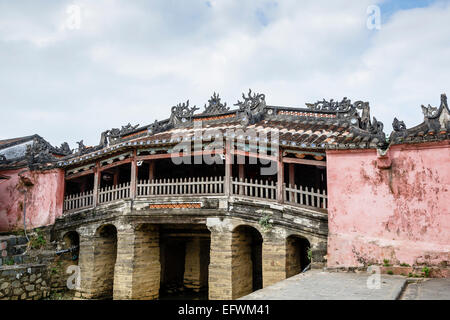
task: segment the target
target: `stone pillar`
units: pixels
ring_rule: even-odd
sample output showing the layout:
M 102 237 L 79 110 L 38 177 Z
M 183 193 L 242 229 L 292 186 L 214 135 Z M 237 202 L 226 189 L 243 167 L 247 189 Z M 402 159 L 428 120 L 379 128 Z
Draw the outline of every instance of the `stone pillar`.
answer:
M 266 287 L 282 280 L 286 279 L 286 256 L 287 252 L 286 247 L 286 240 L 284 236 L 271 232 L 264 235 L 263 247 L 262 251 L 263 261 L 263 287 Z
M 116 258 L 116 234 L 115 227 L 111 225 L 106 226 L 110 228 L 104 233 L 102 232 L 95 226 L 87 226 L 79 229 L 80 241 L 79 259 L 80 275 L 81 279 L 80 288 L 75 296 L 79 298 L 108 298 L 112 297 L 113 283 L 114 266 Z
M 153 225 L 145 225 L 134 228 L 130 225 L 124 225 L 119 227 L 118 234 L 118 252 L 114 280 L 114 299 L 137 299 L 142 300 L 157 299 L 159 295 L 161 265 L 160 264 L 159 231 L 157 226 Z
M 299 239 L 295 237 L 289 237 L 286 241 L 286 277 L 288 278 L 297 274 L 300 273 L 305 266 L 302 266 L 301 261 L 301 254 L 302 254 L 301 250 L 305 250 L 306 248 L 299 247 Z
M 205 251 L 205 247 L 202 241 L 199 237 L 195 237 L 186 242 L 185 264 L 184 281 L 184 286 L 197 292 L 201 291 L 201 290 L 207 286 L 207 278 L 204 277 L 204 275 L 207 271 L 208 265 L 204 258 L 208 253 L 203 251 Z
M 128 224 L 122 224 L 118 227 L 117 234 L 117 256 L 114 273 L 114 289 L 113 298 L 116 300 L 132 299 L 132 283 L 134 254 L 135 238 L 135 231 L 133 226 Z
M 93 279 L 94 275 L 94 253 L 95 249 L 94 240 L 94 236 L 95 230 L 86 228 L 78 230 L 80 236 L 79 249 L 79 260 L 78 264 L 80 268 L 80 287 L 76 288 L 75 297 L 78 298 L 86 298 L 88 299 L 93 297 L 92 286 Z
M 233 232 L 232 239 L 232 250 L 233 254 L 232 261 L 232 286 L 233 290 L 232 299 L 236 299 L 251 293 L 253 290 L 253 272 L 252 249 L 252 239 L 251 234 L 244 229 L 241 230 L 237 229 Z
M 161 271 L 160 258 L 159 233 L 159 227 L 156 225 L 144 225 L 136 230 L 134 251 L 135 249 L 133 276 L 133 299 L 157 299 L 159 295 Z
M 223 221 L 218 218 L 207 218 L 207 224 L 208 228 L 211 232 L 210 257 L 209 272 L 209 300 L 229 300 L 233 299 L 232 290 L 232 257 L 233 253 L 232 248 L 232 226 Z
M 327 246 L 327 242 L 325 238 L 323 241 L 315 241 L 311 243 L 311 255 L 312 257 L 311 268 L 319 269 L 325 267 L 326 265 Z

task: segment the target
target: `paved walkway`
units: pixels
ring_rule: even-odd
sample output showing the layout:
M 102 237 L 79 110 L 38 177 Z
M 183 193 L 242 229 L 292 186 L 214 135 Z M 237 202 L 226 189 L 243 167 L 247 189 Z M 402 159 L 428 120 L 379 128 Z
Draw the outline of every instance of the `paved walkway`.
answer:
M 385 275 L 381 275 L 380 285 L 379 289 L 370 289 L 367 284 L 370 274 L 362 273 L 326 272 L 319 270 L 311 270 L 284 280 L 276 284 L 260 290 L 241 298 L 244 300 L 334 300 L 369 300 L 393 300 L 399 297 L 403 288 L 406 284 L 406 278 L 401 276 Z
M 445 279 L 424 279 L 421 281 L 414 283 L 409 283 L 401 297 L 402 300 L 450 300 L 450 277 Z
M 407 300 L 450 300 L 450 279 L 409 279 L 403 276 L 388 275 L 382 274 L 380 280 L 380 285 L 378 289 L 370 289 L 371 282 L 368 283 L 369 274 L 365 273 L 326 272 L 319 270 L 312 270 L 305 273 L 297 275 L 241 298 L 241 300 L 394 300 L 398 299 Z

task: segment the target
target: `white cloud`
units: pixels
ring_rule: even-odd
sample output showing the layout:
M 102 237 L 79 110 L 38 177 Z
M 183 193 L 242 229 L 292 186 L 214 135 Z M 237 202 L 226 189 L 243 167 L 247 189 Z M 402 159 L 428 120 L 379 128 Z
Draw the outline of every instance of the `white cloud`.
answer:
M 440 93 L 447 91 L 450 80 L 450 66 L 446 61 L 450 55 L 449 32 L 450 6 L 441 1 L 430 7 L 400 11 L 393 14 L 379 31 L 366 29 L 366 9 L 373 1 L 273 1 L 205 1 L 176 2 L 172 1 L 133 2 L 132 1 L 67 1 L 58 5 L 26 6 L 0 3 L 0 14 L 0 108 L 9 110 L 9 121 L 0 128 L 0 137 L 5 138 L 37 132 L 56 145 L 66 140 L 72 143 L 83 138 L 87 144 L 96 144 L 101 131 L 130 122 L 144 124 L 168 117 L 172 105 L 190 98 L 192 104 L 203 105 L 213 91 L 219 91 L 223 99 L 231 106 L 249 87 L 265 93 L 269 104 L 295 106 L 324 98 L 362 100 L 370 101 L 373 115 L 385 122 L 385 131 L 389 134 L 394 115 L 404 120 L 409 127 L 421 122 L 420 104 L 438 104 Z M 68 30 L 64 27 L 67 4 L 81 5 L 83 17 L 80 30 Z

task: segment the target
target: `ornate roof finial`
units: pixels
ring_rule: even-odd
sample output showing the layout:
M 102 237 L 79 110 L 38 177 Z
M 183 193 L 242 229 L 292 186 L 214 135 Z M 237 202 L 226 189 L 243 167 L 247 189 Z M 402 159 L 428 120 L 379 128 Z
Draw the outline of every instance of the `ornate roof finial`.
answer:
M 252 92 L 250 88 L 249 91 L 247 98 L 244 93 L 242 94 L 243 100 L 242 102 L 238 100 L 236 104 L 233 105 L 238 106 L 239 106 L 240 111 L 246 111 L 244 110 L 260 112 L 261 111 L 266 107 L 265 96 L 264 94 L 255 93 L 254 92 L 252 96 Z
M 429 118 L 433 117 L 437 114 L 438 108 L 436 107 L 432 107 L 429 103 L 427 108 L 423 105 L 421 105 L 422 111 L 425 117 L 425 118 Z
M 394 131 L 397 132 L 404 131 L 406 130 L 406 126 L 404 122 L 405 121 L 400 121 L 395 117 L 392 124 L 393 128 Z
M 67 142 L 63 142 L 60 147 L 55 147 L 55 150 L 59 153 L 64 154 L 62 155 L 67 155 L 72 154 L 73 151 L 70 148 L 68 143 Z
M 315 111 L 336 111 L 345 112 L 350 110 L 353 106 L 351 103 L 351 100 L 347 99 L 347 97 L 344 97 L 341 102 L 335 101 L 332 99 L 328 101 L 324 99 L 322 101 L 318 101 L 315 103 L 305 103 L 308 108 Z
M 442 105 L 444 106 L 448 109 L 447 97 L 445 93 L 441 94 L 441 107 Z
M 221 99 L 218 93 L 217 95 L 215 91 L 214 93 L 208 101 L 209 104 L 204 106 L 205 110 L 202 114 L 218 114 L 223 113 L 229 111 L 230 107 L 227 107 L 227 103 L 223 104 L 221 103 Z
M 170 122 L 172 125 L 176 125 L 182 123 L 186 123 L 184 122 L 190 121 L 196 110 L 200 110 L 194 105 L 193 107 L 189 107 L 189 101 L 188 99 L 186 103 L 180 103 L 175 106 L 174 105 L 171 109 L 172 114 L 171 112 Z

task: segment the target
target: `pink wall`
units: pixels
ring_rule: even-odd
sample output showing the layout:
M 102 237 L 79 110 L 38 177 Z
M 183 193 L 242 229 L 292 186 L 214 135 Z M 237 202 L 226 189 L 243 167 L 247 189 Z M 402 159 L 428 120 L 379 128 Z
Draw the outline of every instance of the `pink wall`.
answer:
M 28 192 L 26 206 L 26 217 L 27 229 L 53 224 L 56 217 L 61 216 L 62 212 L 64 185 L 64 172 L 59 169 L 44 171 L 27 171 L 21 174 L 19 174 L 34 185 L 28 187 Z M 0 180 L 0 231 L 7 231 L 23 229 L 23 212 L 24 194 L 20 193 L 18 189 L 25 189 L 23 183 L 17 174 L 28 169 L 18 169 L 0 172 L 2 175 L 10 177 L 8 180 Z
M 450 141 L 436 143 L 391 146 L 386 159 L 377 159 L 377 150 L 333 151 L 327 152 L 327 169 L 329 205 L 328 267 L 339 267 L 360 266 L 373 263 L 383 263 L 383 259 L 387 259 L 394 264 L 406 263 L 412 265 L 444 265 L 450 261 Z

